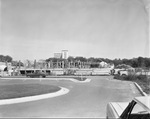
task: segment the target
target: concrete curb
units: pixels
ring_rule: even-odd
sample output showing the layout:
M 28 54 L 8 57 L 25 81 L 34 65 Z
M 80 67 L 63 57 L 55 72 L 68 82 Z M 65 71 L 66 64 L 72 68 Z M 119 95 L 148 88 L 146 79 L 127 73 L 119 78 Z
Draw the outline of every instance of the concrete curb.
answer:
M 140 92 L 143 96 L 148 96 L 145 92 L 144 93 L 142 89 L 135 81 L 134 83 L 135 85 Z
M 84 81 L 80 81 L 73 78 L 57 78 L 53 79 L 39 78 L 30 78 L 32 79 L 28 78 L 22 78 L 22 80 L 41 80 L 39 81 L 46 80 L 57 80 L 55 81 L 64 80 L 68 80 L 79 83 L 84 83 L 92 81 L 90 80 L 92 79 L 88 79 L 88 78 Z M 6 80 L 4 79 L 9 80 L 14 80 L 10 78 L 0 78 L 2 79 Z M 15 79 L 16 79 L 16 78 L 15 77 Z
M 62 80 L 67 80 L 72 81 L 78 83 L 86 83 L 91 81 L 91 79 L 87 79 L 83 81 L 80 81 L 73 78 L 60 78 L 62 79 L 56 78 L 58 79 L 52 79 L 57 81 Z
M 70 78 L 71 81 L 79 83 L 86 83 L 91 81 L 91 79 L 87 79 L 83 81 L 79 81 L 77 80 L 72 78 L 71 80 Z
M 6 99 L 0 100 L 0 105 L 4 105 L 11 104 L 20 103 L 32 101 L 37 101 L 38 100 L 50 98 L 63 95 L 68 93 L 69 91 L 69 89 L 61 87 L 60 86 L 61 89 L 59 91 L 52 93 L 39 95 L 26 97 L 17 98 L 11 99 Z

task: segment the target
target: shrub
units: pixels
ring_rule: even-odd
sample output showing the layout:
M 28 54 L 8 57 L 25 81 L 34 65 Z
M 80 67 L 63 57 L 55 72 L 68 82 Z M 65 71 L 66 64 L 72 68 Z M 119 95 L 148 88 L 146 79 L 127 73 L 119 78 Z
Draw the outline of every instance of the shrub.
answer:
M 115 74 L 114 77 L 114 79 L 123 80 L 123 76 L 118 75 L 120 74 Z
M 142 80 L 143 82 L 147 82 L 148 81 L 148 77 L 145 75 L 138 75 L 137 78 L 138 80 Z
M 141 75 L 143 74 L 139 75 L 133 75 L 133 74 L 121 76 L 117 74 L 118 75 L 114 75 L 114 79 L 124 80 L 131 81 L 140 80 L 146 82 L 147 82 L 148 78 L 146 75 Z
M 128 76 L 123 76 L 123 78 L 124 80 L 133 81 L 137 79 L 137 76 L 135 75 L 126 75 Z

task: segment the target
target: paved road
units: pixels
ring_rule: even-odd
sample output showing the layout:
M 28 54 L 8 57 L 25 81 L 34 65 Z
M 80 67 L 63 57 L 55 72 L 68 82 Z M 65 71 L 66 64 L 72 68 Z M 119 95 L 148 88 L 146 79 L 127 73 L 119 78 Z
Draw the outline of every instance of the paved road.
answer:
M 120 102 L 125 101 L 129 101 L 135 96 L 140 96 L 140 93 L 132 82 L 123 81 L 115 80 L 110 76 L 96 76 L 94 77 L 89 77 L 92 79 L 90 83 L 77 83 L 70 81 L 64 80 L 60 80 L 56 81 L 51 78 L 47 78 L 47 80 L 41 80 L 43 81 L 35 80 L 19 80 L 6 80 L 1 80 L 0 83 L 39 83 L 53 85 L 51 84 L 56 85 L 68 88 L 70 91 L 68 94 L 61 96 L 42 100 L 23 103 L 0 106 L 0 117 L 105 117 L 106 111 L 106 104 L 111 101 L 111 102 L 118 101 Z

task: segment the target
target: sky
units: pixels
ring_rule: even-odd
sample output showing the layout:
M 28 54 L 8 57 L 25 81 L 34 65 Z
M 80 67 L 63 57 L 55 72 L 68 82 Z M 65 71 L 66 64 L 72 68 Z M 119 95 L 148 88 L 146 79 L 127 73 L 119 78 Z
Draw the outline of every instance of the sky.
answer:
M 0 13 L 0 54 L 5 55 L 10 55 L 14 60 L 37 59 L 47 59 L 54 56 L 54 52 L 55 53 L 61 52 L 61 50 L 68 50 L 68 55 L 74 57 L 78 56 L 82 56 L 87 58 L 91 57 L 104 58 L 108 58 L 112 59 L 117 58 L 130 58 L 142 56 L 143 57 L 149 57 L 148 21 L 148 15 L 142 0 L 1 0 Z

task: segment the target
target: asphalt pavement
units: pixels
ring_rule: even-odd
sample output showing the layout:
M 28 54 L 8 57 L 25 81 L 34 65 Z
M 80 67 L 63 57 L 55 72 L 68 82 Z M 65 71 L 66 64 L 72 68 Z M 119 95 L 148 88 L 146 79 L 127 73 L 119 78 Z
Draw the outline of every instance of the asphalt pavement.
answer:
M 0 108 L 0 117 L 53 117 L 59 117 L 63 118 L 68 117 L 84 117 L 88 118 L 97 117 L 106 117 L 106 106 L 108 102 L 118 102 L 131 101 L 133 97 L 140 96 L 141 96 L 140 92 L 138 90 L 135 86 L 134 83 L 125 81 L 116 80 L 111 76 L 94 76 L 90 77 L 87 77 L 91 79 L 91 82 L 84 83 L 80 83 L 74 82 L 67 80 L 54 80 L 57 78 L 47 78 L 43 80 L 43 79 L 37 80 L 39 79 L 33 80 L 35 79 L 26 79 L 26 80 L 21 78 L 19 79 L 1 79 L 0 83 L 8 84 L 17 83 L 39 83 L 44 84 L 55 85 L 67 88 L 71 91 L 70 92 L 64 95 L 52 98 L 44 99 L 41 100 L 22 103 L 7 105 L 1 105 Z

